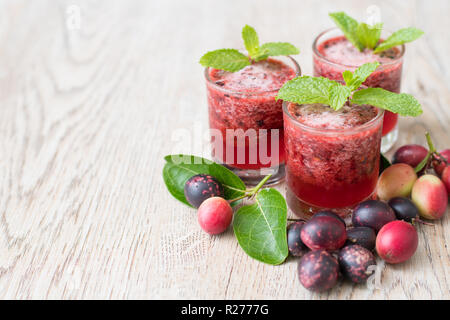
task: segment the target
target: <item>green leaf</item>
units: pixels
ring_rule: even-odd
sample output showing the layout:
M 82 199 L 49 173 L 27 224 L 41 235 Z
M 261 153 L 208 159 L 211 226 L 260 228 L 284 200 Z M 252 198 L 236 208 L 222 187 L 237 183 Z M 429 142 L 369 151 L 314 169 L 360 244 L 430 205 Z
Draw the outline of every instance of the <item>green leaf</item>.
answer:
M 369 24 L 362 22 L 364 23 L 359 23 L 357 30 L 358 39 L 363 46 L 367 48 L 372 49 L 378 44 L 380 37 L 382 29 L 383 24 L 382 23 L 378 23 L 372 26 L 368 25 Z
M 218 50 L 211 51 L 202 56 L 200 60 L 200 64 L 206 67 L 210 67 L 216 69 L 224 70 L 226 71 L 235 72 L 251 64 L 248 57 L 237 50 L 233 49 L 220 49 Z
M 329 104 L 331 108 L 335 110 L 339 110 L 344 104 L 347 100 L 351 93 L 351 91 L 349 87 L 336 83 L 336 85 L 330 88 L 329 97 Z
M 391 164 L 390 161 L 383 155 L 385 154 L 380 153 L 380 161 L 379 174 L 380 174 L 387 168 L 392 165 Z
M 358 22 L 343 12 L 336 12 L 334 13 L 329 13 L 329 15 L 344 34 L 347 39 L 358 49 L 361 51 L 365 48 L 364 47 L 359 40 L 357 32 Z
M 378 46 L 375 48 L 374 53 L 379 53 L 386 50 L 399 45 L 416 40 L 425 33 L 423 31 L 416 28 L 410 27 L 412 28 L 404 28 L 399 30 L 395 32 Z
M 345 71 L 343 72 L 343 76 L 347 86 L 351 89 L 351 91 L 357 90 L 361 85 L 377 68 L 380 64 L 379 62 L 374 62 L 370 63 L 367 63 L 363 65 L 356 69 L 354 73 L 352 73 L 349 71 Z
M 329 105 L 330 90 L 337 82 L 321 77 L 301 76 L 293 79 L 285 83 L 278 93 L 276 99 L 281 99 L 285 101 L 293 102 L 299 104 L 316 103 L 320 103 Z
M 264 49 L 264 50 L 260 48 L 259 52 L 253 56 L 252 55 L 252 60 L 257 61 L 255 62 L 266 59 L 270 56 L 269 55 L 268 51 Z
M 165 157 L 166 163 L 163 169 L 163 178 L 168 190 L 176 199 L 189 206 L 190 206 L 184 195 L 184 186 L 187 180 L 193 176 L 199 174 L 208 174 L 216 178 L 223 186 L 226 199 L 233 199 L 245 193 L 246 187 L 242 180 L 231 171 L 223 166 L 206 159 L 194 156 L 186 155 L 170 155 Z
M 299 54 L 300 50 L 293 45 L 289 43 L 285 42 L 269 42 L 267 43 L 266 43 L 261 46 L 261 50 L 267 50 L 269 56 L 291 55 L 294 55 Z
M 249 54 L 252 59 L 259 51 L 259 41 L 258 36 L 254 28 L 250 26 L 247 25 L 246 24 L 242 30 L 242 39 L 243 37 L 245 47 Z
M 233 224 L 233 230 L 240 245 L 245 252 L 251 257 L 262 262 L 274 265 L 278 265 L 284 261 L 288 254 L 287 238 L 286 234 L 287 218 L 287 207 L 284 197 L 276 190 L 271 188 L 262 190 L 256 195 L 254 204 L 241 207 L 235 214 Z
M 403 93 L 395 93 L 379 88 L 367 88 L 354 92 L 351 102 L 360 105 L 364 104 L 371 105 L 396 113 L 402 116 L 417 116 L 423 113 L 420 103 L 411 95 Z
M 415 172 L 418 173 L 424 169 L 424 168 L 427 164 L 430 158 L 431 154 L 429 151 L 426 156 L 414 169 Z

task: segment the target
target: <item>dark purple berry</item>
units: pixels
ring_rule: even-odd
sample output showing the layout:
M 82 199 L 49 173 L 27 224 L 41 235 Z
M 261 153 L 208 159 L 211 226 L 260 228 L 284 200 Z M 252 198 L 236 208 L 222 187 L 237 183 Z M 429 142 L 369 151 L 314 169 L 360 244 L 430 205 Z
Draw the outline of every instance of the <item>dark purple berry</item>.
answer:
M 369 266 L 376 265 L 376 261 L 374 256 L 371 251 L 361 246 L 357 245 L 353 245 L 351 246 L 347 246 L 340 250 L 338 258 L 340 267 L 342 272 L 346 278 L 350 279 L 353 283 L 362 283 L 366 281 L 374 272 L 374 270 L 369 270 Z
M 209 175 L 199 174 L 192 177 L 185 183 L 184 192 L 186 199 L 193 207 L 197 208 L 207 199 L 211 197 L 223 197 L 224 195 L 223 187 L 221 185 L 216 179 Z
M 397 197 L 390 199 L 388 203 L 389 205 L 393 210 L 397 218 L 397 219 L 402 220 L 409 222 L 413 222 L 415 220 L 419 219 L 419 211 L 415 204 L 409 199 L 405 197 Z
M 298 264 L 298 276 L 301 283 L 308 290 L 319 292 L 330 289 L 336 285 L 339 277 L 339 265 L 337 260 L 329 252 L 322 250 L 312 251 L 305 254 L 300 260 Z
M 375 249 L 376 240 L 376 236 L 375 232 L 372 228 L 366 227 L 355 227 L 353 228 L 347 229 L 347 239 L 346 246 L 353 245 L 359 245 L 371 251 Z
M 323 216 L 327 216 L 332 217 L 339 220 L 340 221 L 344 224 L 344 227 L 346 227 L 346 224 L 344 220 L 338 215 L 335 212 L 327 210 L 323 210 L 325 211 L 321 211 L 314 214 L 312 218 Z
M 305 253 L 309 251 L 308 247 L 301 241 L 300 233 L 302 228 L 305 223 L 304 221 L 297 221 L 295 222 L 290 224 L 287 229 L 287 240 L 288 244 L 289 252 L 292 256 L 296 256 L 300 257 L 304 255 Z
M 368 200 L 359 204 L 355 209 L 353 213 L 352 220 L 353 226 L 358 227 L 362 226 L 369 227 L 373 229 L 377 232 L 387 223 L 396 220 L 394 212 L 387 204 L 381 201 L 375 200 Z
M 328 216 L 322 216 L 320 217 L 316 217 L 310 220 L 302 227 L 301 234 L 301 239 L 306 246 L 313 250 L 322 250 L 320 249 L 331 251 L 339 249 L 344 245 L 347 238 L 345 226 L 336 218 Z

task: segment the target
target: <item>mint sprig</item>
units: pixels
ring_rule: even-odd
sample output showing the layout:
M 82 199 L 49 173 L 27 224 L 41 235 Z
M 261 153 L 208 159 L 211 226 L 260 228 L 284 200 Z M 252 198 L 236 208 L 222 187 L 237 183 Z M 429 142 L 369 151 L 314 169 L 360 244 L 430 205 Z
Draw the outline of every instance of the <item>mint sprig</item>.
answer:
M 208 53 L 201 57 L 200 62 L 203 66 L 207 66 L 212 68 L 217 69 L 233 72 L 237 71 L 251 64 L 247 56 L 241 53 L 235 49 L 219 49 L 217 50 L 208 52 Z
M 349 41 L 357 48 L 361 51 L 365 48 L 359 39 L 357 30 L 358 26 L 358 22 L 354 19 L 343 12 L 336 12 L 334 13 L 329 13 L 329 15 L 335 23 L 341 30 L 344 34 L 348 41 Z
M 253 60 L 255 62 L 266 59 L 270 56 L 291 55 L 299 54 L 299 49 L 287 42 L 270 42 L 260 45 L 258 35 L 253 27 L 245 25 L 242 30 L 242 36 L 244 43 L 244 45 L 248 53 L 248 56 L 235 49 L 222 49 L 211 51 L 202 56 L 199 62 L 203 66 L 233 72 L 238 71 L 251 64 Z
M 399 30 L 395 32 L 389 37 L 384 41 L 378 45 L 378 46 L 374 51 L 374 53 L 378 53 L 389 49 L 398 45 L 405 44 L 403 43 L 411 42 L 417 39 L 425 33 L 423 31 L 416 28 L 405 28 Z
M 359 22 L 345 13 L 343 12 L 336 12 L 328 14 L 344 34 L 348 41 L 352 43 L 358 50 L 362 51 L 366 48 L 373 50 L 377 54 L 399 45 L 413 41 L 425 33 L 417 28 L 404 28 L 395 32 L 383 42 L 380 42 L 380 37 L 383 25 L 381 22 L 371 26 L 363 22 Z
M 305 104 L 320 103 L 330 106 L 333 110 L 338 110 L 343 107 L 346 103 L 361 105 L 370 105 L 396 113 L 403 116 L 417 116 L 422 113 L 421 104 L 411 95 L 402 93 L 398 94 L 379 88 L 369 88 L 358 90 L 363 82 L 374 72 L 379 65 L 378 62 L 364 64 L 353 72 L 344 70 L 343 75 L 345 86 L 338 82 L 321 77 L 316 77 L 304 76 L 295 78 L 285 83 L 278 93 L 276 99 L 280 99 L 299 104 Z

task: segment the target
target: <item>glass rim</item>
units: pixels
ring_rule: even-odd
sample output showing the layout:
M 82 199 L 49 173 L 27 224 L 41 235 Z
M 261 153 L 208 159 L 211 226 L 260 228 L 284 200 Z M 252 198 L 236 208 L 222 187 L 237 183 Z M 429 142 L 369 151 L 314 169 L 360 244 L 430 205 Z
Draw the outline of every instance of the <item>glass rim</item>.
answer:
M 385 110 L 377 107 L 373 106 L 378 112 L 376 116 L 369 121 L 357 126 L 349 128 L 332 129 L 326 128 L 319 128 L 310 126 L 300 122 L 290 113 L 288 109 L 288 105 L 294 102 L 283 101 L 282 107 L 283 109 L 283 113 L 289 117 L 294 124 L 304 130 L 316 133 L 317 134 L 325 135 L 346 134 L 352 134 L 363 131 L 377 123 L 380 119 L 380 117 L 382 121 Z
M 330 32 L 335 30 L 340 31 L 340 29 L 336 27 L 334 27 L 325 30 L 318 35 L 314 40 L 312 45 L 313 55 L 325 61 L 330 64 L 337 65 L 335 66 L 340 66 L 352 68 L 357 68 L 361 65 L 349 65 L 335 62 L 330 60 L 320 53 L 318 49 L 319 39 L 324 35 Z M 385 66 L 389 66 L 393 64 L 397 63 L 402 60 L 406 49 L 404 44 L 400 45 L 400 53 L 399 57 L 397 57 L 390 62 L 386 62 L 380 63 L 380 67 Z M 391 34 L 393 33 L 388 30 L 385 30 Z M 344 35 L 343 32 L 342 35 Z
M 247 96 L 267 94 L 274 93 L 278 92 L 280 89 L 284 84 L 279 87 L 279 88 L 271 90 L 259 91 L 240 91 L 236 90 L 226 89 L 220 86 L 211 80 L 210 76 L 208 70 L 209 72 L 210 67 L 206 67 L 204 71 L 204 75 L 207 82 L 213 86 L 218 90 L 222 91 L 222 92 L 231 94 L 236 95 L 247 95 Z M 288 58 L 294 65 L 295 77 L 293 78 L 301 76 L 301 68 L 298 62 L 293 58 L 289 55 L 287 56 L 282 56 Z M 273 57 L 275 60 L 281 56 L 275 56 L 277 57 Z

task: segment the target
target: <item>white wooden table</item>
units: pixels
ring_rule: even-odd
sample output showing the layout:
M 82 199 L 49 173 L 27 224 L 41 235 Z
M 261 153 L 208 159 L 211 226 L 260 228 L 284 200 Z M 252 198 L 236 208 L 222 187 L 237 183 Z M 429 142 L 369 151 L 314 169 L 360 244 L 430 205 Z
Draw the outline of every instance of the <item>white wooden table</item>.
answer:
M 304 289 L 297 280 L 295 260 L 291 259 L 276 268 L 251 259 L 240 249 L 231 229 L 221 236 L 211 237 L 202 232 L 197 224 L 195 212 L 177 202 L 166 192 L 161 173 L 164 155 L 179 152 L 201 155 L 209 145 L 202 135 L 180 146 L 176 134 L 193 136 L 192 131 L 207 129 L 206 97 L 202 67 L 196 62 L 208 50 L 225 47 L 241 48 L 240 29 L 247 23 L 255 27 L 262 41 L 289 41 L 301 48 L 301 54 L 297 58 L 305 74 L 312 74 L 311 46 L 314 36 L 332 25 L 327 12 L 343 10 L 356 17 L 363 17 L 367 7 L 375 2 L 380 8 L 385 26 L 390 29 L 414 25 L 427 32 L 423 38 L 407 46 L 402 90 L 414 94 L 423 104 L 426 113 L 416 119 L 400 120 L 401 136 L 397 146 L 406 143 L 425 143 L 424 132 L 429 130 L 439 148 L 450 147 L 450 66 L 448 32 L 450 1 L 353 0 L 339 1 L 247 1 L 239 0 L 217 1 L 91 1 L 9 0 L 0 3 L 0 298 L 147 298 L 352 299 L 427 299 L 450 298 L 450 214 L 433 226 L 419 226 L 419 248 L 412 260 L 400 265 L 385 267 L 379 291 L 343 283 L 327 293 L 313 294 Z M 284 193 L 284 184 L 277 187 Z

